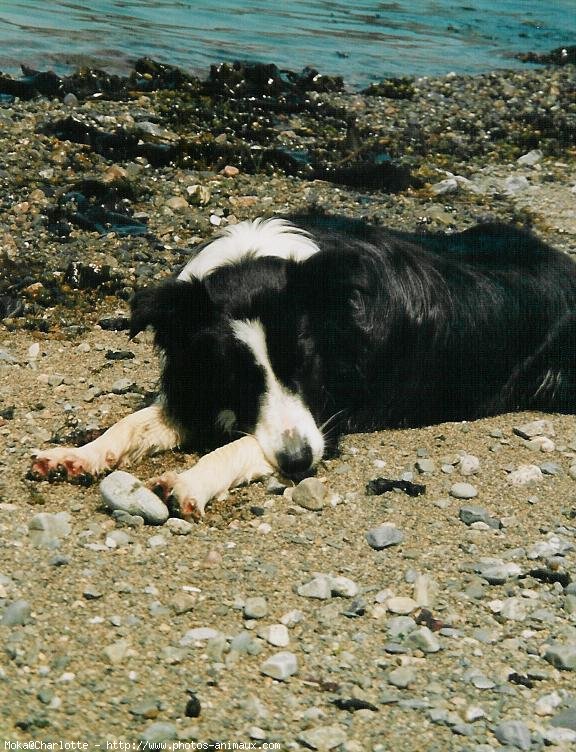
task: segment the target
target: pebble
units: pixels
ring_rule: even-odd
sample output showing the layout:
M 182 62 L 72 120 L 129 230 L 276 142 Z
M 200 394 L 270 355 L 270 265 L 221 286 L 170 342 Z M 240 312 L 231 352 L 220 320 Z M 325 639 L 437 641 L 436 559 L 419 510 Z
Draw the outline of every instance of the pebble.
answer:
M 130 642 L 125 639 L 121 639 L 107 646 L 102 650 L 107 660 L 113 665 L 118 665 L 127 657 L 131 651 Z
M 426 626 L 421 626 L 410 632 L 404 640 L 404 644 L 411 649 L 421 650 L 425 654 L 438 652 L 441 648 L 440 642 L 437 636 Z
M 248 619 L 260 619 L 264 617 L 268 614 L 268 605 L 266 599 L 261 596 L 248 597 L 244 603 L 243 610 L 244 616 Z
M 390 598 L 386 602 L 386 608 L 392 613 L 402 615 L 406 615 L 412 613 L 418 606 L 417 602 L 412 598 L 405 596 L 395 596 Z
M 326 600 L 332 598 L 332 585 L 330 576 L 321 574 L 318 575 L 308 582 L 297 587 L 297 591 L 298 595 L 308 598 L 314 598 Z
M 494 728 L 493 733 L 501 744 L 506 745 L 522 750 L 530 750 L 531 744 L 531 736 L 529 728 L 524 722 L 516 720 L 503 721 Z
M 401 639 L 414 630 L 417 626 L 416 621 L 412 618 L 406 615 L 402 615 L 391 618 L 388 623 L 387 629 L 390 639 L 395 640 Z
M 457 482 L 451 486 L 449 493 L 453 497 L 459 499 L 469 499 L 474 498 L 478 495 L 478 491 L 475 486 L 469 483 L 465 482 Z
M 278 647 L 287 647 L 290 641 L 288 630 L 284 624 L 272 624 L 272 625 L 260 627 L 257 631 L 257 635 L 271 645 Z
M 505 583 L 509 579 L 513 577 L 517 577 L 521 575 L 522 571 L 519 565 L 513 562 L 504 562 L 503 560 L 494 558 L 486 558 L 475 564 L 474 569 L 477 573 L 491 585 L 497 585 Z
M 158 548 L 163 546 L 167 544 L 167 539 L 162 535 L 159 534 L 149 537 L 147 543 L 150 548 Z
M 482 522 L 492 528 L 497 529 L 501 528 L 501 523 L 499 519 L 490 515 L 490 513 L 483 507 L 475 505 L 465 505 L 459 508 L 459 519 L 465 524 L 469 526 L 476 522 Z
M 218 638 L 223 634 L 219 631 L 210 627 L 198 627 L 187 631 L 178 643 L 182 647 L 193 645 L 197 642 L 202 642 Z
M 480 460 L 476 456 L 467 454 L 462 456 L 459 462 L 458 468 L 460 473 L 464 476 L 468 476 L 476 474 L 480 471 Z
M 563 670 L 568 670 L 572 671 L 576 670 L 576 642 L 563 644 L 561 643 L 554 643 L 547 646 L 543 658 L 557 668 Z
M 288 651 L 282 651 L 271 656 L 261 664 L 260 669 L 261 673 L 278 680 L 282 681 L 297 673 L 298 669 L 298 663 L 296 655 Z
M 197 601 L 197 595 L 185 592 L 181 592 L 174 595 L 169 604 L 174 613 L 178 615 L 190 612 L 194 609 Z
M 144 486 L 140 480 L 133 475 L 122 470 L 118 470 L 113 472 L 100 482 L 100 492 L 109 510 L 120 510 L 132 515 L 139 515 L 150 525 L 161 525 L 169 518 L 169 512 L 167 506 L 150 490 Z
M 325 485 L 316 478 L 312 477 L 303 479 L 293 490 L 292 497 L 293 502 L 306 509 L 312 511 L 319 511 L 325 507 L 327 502 L 327 491 Z
M 188 200 L 190 204 L 202 206 L 206 205 L 210 202 L 211 196 L 211 190 L 206 186 L 195 184 L 187 187 L 186 191 L 188 195 Z
M 424 459 L 420 459 L 415 463 L 415 467 L 418 472 L 422 474 L 435 472 L 436 466 L 433 460 L 425 458 Z
M 393 525 L 386 523 L 377 527 L 371 529 L 366 532 L 365 538 L 370 547 L 376 550 L 381 550 L 387 547 L 399 544 L 403 542 L 405 537 L 403 532 Z
M 167 519 L 166 526 L 173 535 L 188 535 L 195 529 L 195 525 L 185 520 L 178 518 L 175 517 Z
M 328 752 L 333 749 L 340 747 L 346 742 L 347 736 L 344 728 L 339 725 L 333 725 L 321 726 L 303 731 L 298 735 L 297 740 L 310 749 L 317 750 L 320 752 Z
M 537 436 L 541 436 L 554 437 L 556 434 L 552 421 L 548 419 L 539 419 L 513 428 L 513 432 L 522 438 L 527 440 L 532 439 Z
M 529 188 L 530 187 L 530 183 L 526 177 L 521 175 L 512 175 L 504 180 L 504 186 L 505 192 L 509 195 L 513 195 Z
M 417 674 L 414 668 L 409 666 L 402 666 L 391 671 L 387 676 L 388 683 L 399 688 L 404 689 L 408 687 L 415 682 L 417 678 Z
M 531 464 L 525 464 L 519 466 L 517 470 L 511 472 L 508 476 L 508 482 L 512 485 L 517 486 L 521 486 L 540 481 L 543 479 L 543 474 L 541 470 L 537 465 Z
M 156 722 L 147 727 L 142 733 L 140 741 L 146 745 L 157 744 L 164 742 L 177 740 L 178 736 L 177 726 L 173 723 L 167 722 Z
M 550 725 L 554 727 L 565 728 L 576 731 L 576 706 L 572 705 L 566 709 L 559 712 L 550 720 Z
M 58 513 L 40 513 L 34 516 L 30 521 L 28 526 L 30 538 L 34 546 L 45 548 L 55 548 L 59 545 L 60 539 L 67 537 L 71 533 L 70 516 L 69 512 L 60 512 Z
M 519 165 L 526 166 L 532 166 L 539 162 L 543 158 L 543 154 L 542 150 L 538 149 L 534 149 L 521 156 L 516 160 Z
M 31 614 L 31 606 L 26 600 L 20 599 L 13 602 L 4 609 L 0 623 L 5 626 L 11 627 L 16 626 L 23 626 L 29 622 Z
M 120 378 L 113 383 L 111 387 L 111 391 L 113 394 L 120 395 L 126 394 L 132 391 L 136 388 L 136 384 L 132 379 L 126 378 Z

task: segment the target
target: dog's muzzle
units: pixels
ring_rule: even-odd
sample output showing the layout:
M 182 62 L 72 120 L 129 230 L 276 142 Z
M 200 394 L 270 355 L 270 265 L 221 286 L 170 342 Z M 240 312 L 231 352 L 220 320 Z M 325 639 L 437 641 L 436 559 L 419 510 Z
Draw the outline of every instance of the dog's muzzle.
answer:
M 276 454 L 276 461 L 278 468 L 282 474 L 288 478 L 295 479 L 300 479 L 306 475 L 311 469 L 313 464 L 313 454 L 312 449 L 307 440 L 296 431 L 285 431 L 282 435 L 282 447 Z

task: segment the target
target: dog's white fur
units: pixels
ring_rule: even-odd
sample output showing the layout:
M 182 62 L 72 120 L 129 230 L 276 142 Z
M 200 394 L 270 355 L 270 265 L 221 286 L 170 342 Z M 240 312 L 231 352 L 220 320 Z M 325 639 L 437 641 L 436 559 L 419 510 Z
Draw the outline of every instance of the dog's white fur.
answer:
M 254 257 L 272 256 L 302 262 L 319 251 L 319 247 L 309 235 L 287 221 L 278 218 L 266 219 L 259 218 L 252 221 L 245 221 L 228 227 L 220 235 L 199 251 L 180 272 L 178 279 L 188 281 L 194 278 L 203 279 L 222 266 L 235 263 L 247 255 Z

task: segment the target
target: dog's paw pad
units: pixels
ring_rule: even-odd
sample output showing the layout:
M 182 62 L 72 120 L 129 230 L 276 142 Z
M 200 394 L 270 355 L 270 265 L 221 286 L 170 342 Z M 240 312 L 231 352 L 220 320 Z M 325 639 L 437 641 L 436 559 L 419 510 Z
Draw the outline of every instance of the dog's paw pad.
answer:
M 27 475 L 28 479 L 36 481 L 46 480 L 50 482 L 66 481 L 85 486 L 91 485 L 95 480 L 98 472 L 88 458 L 77 450 L 66 448 L 58 448 L 40 453 L 35 457 Z

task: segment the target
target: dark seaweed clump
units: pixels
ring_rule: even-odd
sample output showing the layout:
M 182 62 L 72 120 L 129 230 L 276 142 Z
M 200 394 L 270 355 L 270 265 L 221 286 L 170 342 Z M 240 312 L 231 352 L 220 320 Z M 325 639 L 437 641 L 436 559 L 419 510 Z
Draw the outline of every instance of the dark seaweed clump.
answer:
M 157 91 L 159 106 L 158 132 L 167 127 L 177 137 L 167 140 L 153 132 L 120 127 L 108 131 L 83 118 L 74 115 L 46 122 L 43 128 L 45 134 L 87 146 L 100 155 L 117 163 L 143 157 L 154 167 L 175 165 L 190 169 L 217 170 L 230 163 L 249 174 L 278 172 L 308 180 L 321 179 L 356 188 L 397 192 L 416 184 L 407 167 L 399 164 L 377 144 L 366 129 L 359 128 L 354 116 L 343 109 L 329 105 L 320 95 L 343 90 L 342 77 L 325 75 L 310 67 L 298 72 L 279 69 L 275 64 L 241 63 L 212 65 L 207 79 L 201 80 L 174 67 L 144 58 L 137 61 L 129 75 L 123 77 L 92 69 L 82 69 L 70 76 L 60 77 L 54 73 L 23 68 L 23 78 L 16 79 L 0 74 L 0 94 L 27 99 L 41 95 L 62 98 L 72 95 L 79 101 L 94 98 L 131 99 Z M 110 223 L 116 228 L 130 224 L 96 217 L 80 196 L 73 224 L 85 217 L 98 230 Z M 391 82 L 389 96 L 408 96 L 410 84 Z M 292 116 L 299 118 L 298 133 L 289 127 Z M 301 136 L 310 135 L 310 144 L 302 147 Z M 142 231 L 133 225 L 134 233 Z

